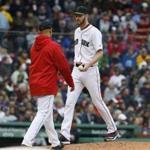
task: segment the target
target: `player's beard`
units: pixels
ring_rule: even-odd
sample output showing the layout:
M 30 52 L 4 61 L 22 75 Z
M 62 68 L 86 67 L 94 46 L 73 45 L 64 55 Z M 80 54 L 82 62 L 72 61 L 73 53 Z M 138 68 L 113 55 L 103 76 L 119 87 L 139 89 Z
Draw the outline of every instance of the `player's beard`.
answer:
M 83 19 L 84 20 L 80 20 L 82 21 L 77 23 L 79 27 L 80 26 L 84 26 L 85 22 L 86 24 L 86 20 L 85 15 Z

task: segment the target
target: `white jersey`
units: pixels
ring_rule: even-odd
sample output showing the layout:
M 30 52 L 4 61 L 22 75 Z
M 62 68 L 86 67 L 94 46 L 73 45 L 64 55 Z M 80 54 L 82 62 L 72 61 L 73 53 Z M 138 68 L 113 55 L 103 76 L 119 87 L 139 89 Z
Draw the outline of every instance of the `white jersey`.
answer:
M 93 25 L 89 25 L 89 26 L 83 29 L 83 31 L 79 26 L 75 31 L 74 37 L 75 43 L 75 57 L 74 61 L 75 63 L 80 62 L 85 63 L 83 64 L 89 63 L 90 63 L 90 62 L 96 53 L 99 49 L 103 49 L 102 40 L 102 35 L 100 31 L 94 26 Z
M 84 87 L 86 87 L 89 92 L 90 95 L 93 103 L 102 117 L 106 123 L 108 131 L 108 133 L 115 133 L 117 129 L 113 119 L 107 107 L 102 98 L 100 88 L 100 77 L 99 70 L 97 64 L 99 63 L 95 63 L 94 66 L 90 67 L 85 71 L 81 71 L 78 67 L 78 64 L 83 63 L 85 64 L 90 63 L 93 58 L 98 50 L 102 50 L 103 49 L 102 42 L 102 37 L 101 33 L 97 28 L 92 25 L 88 26 L 82 30 L 80 29 L 82 28 L 77 28 L 75 31 L 75 38 L 74 36 L 75 42 L 75 57 L 74 62 L 75 64 L 72 71 L 72 75 L 75 87 L 74 91 L 70 91 L 70 88 L 68 88 L 67 98 L 64 110 L 64 119 L 62 123 L 61 129 L 61 133 L 66 139 L 70 140 L 71 135 L 70 134 L 70 133 L 73 117 L 75 105 L 77 102 L 78 98 Z M 114 139 L 116 139 L 118 135 L 116 135 Z M 112 140 L 112 135 L 111 138 Z

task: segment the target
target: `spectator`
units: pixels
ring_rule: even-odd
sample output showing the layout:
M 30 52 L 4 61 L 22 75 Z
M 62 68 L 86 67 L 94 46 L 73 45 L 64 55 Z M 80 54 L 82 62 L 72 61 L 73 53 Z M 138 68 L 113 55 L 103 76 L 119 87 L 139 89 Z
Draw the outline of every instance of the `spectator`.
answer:
M 10 29 L 9 23 L 7 19 L 1 11 L 0 12 L 0 45 L 5 34 L 4 31 L 8 31 L 9 27 Z
M 137 86 L 136 88 L 135 86 L 133 94 L 133 99 L 135 102 L 137 107 L 142 107 L 143 101 L 143 99 L 141 95 L 140 94 L 140 90 Z
M 149 76 L 150 78 L 150 70 L 147 70 L 147 69 L 143 71 L 143 74 L 140 78 L 138 82 L 138 86 L 139 88 L 143 87 L 144 83 L 149 82 L 150 81 Z
M 134 100 L 133 102 L 129 89 L 130 88 L 124 88 L 126 89 L 122 89 L 121 94 L 121 95 L 127 109 L 129 106 L 135 106 Z
M 0 72 L 1 76 L 5 79 L 7 79 L 7 78 L 11 73 L 11 67 L 12 61 L 11 57 L 7 54 L 7 55 L 3 57 L 0 63 Z
M 111 25 L 110 21 L 108 20 L 110 20 L 109 17 L 108 13 L 106 12 L 105 11 L 102 15 L 102 16 L 99 20 L 99 22 L 97 22 L 97 26 L 100 30 L 101 31 L 104 33 L 108 33 L 110 29 Z
M 38 19 L 33 13 L 33 11 L 32 13 L 31 11 L 27 13 L 27 18 L 26 16 L 25 24 L 26 28 L 31 28 L 36 27 L 34 26 L 39 24 L 39 20 Z
M 69 14 L 69 12 L 73 12 L 76 6 L 76 1 L 72 0 L 65 0 L 64 3 L 64 8 Z
M 81 123 L 85 123 L 92 124 L 98 123 L 98 118 L 95 113 L 93 104 L 89 104 L 86 109 L 81 115 L 80 117 L 81 121 Z
M 23 19 L 23 13 L 20 11 L 16 11 L 14 18 L 13 29 L 19 31 L 21 31 L 25 29 L 24 19 L 23 21 L 22 17 Z
M 122 87 L 121 86 L 121 81 L 126 78 L 125 77 L 123 74 L 122 75 L 120 70 L 117 66 L 114 71 L 114 75 L 111 76 L 109 82 L 110 83 L 112 83 L 118 88 Z
M 20 0 L 14 0 L 14 2 L 13 0 L 11 4 L 10 2 L 10 13 L 14 16 L 16 13 L 17 12 L 19 11 L 24 13 L 24 2 Z M 15 20 L 15 19 L 14 18 L 14 20 Z
M 107 103 L 112 100 L 115 100 L 116 96 L 120 93 L 119 92 L 117 88 L 113 83 L 109 83 L 108 86 L 108 88 L 107 86 L 104 92 L 104 101 Z
M 15 86 L 16 85 L 19 83 L 23 83 L 21 82 L 27 83 L 28 76 L 26 70 L 26 65 L 25 64 L 21 64 L 18 69 L 19 70 L 15 70 L 12 74 L 11 76 L 11 80 Z
M 2 6 L 0 9 L 0 10 L 4 16 L 5 16 L 9 24 L 12 24 L 13 22 L 13 18 L 11 14 L 9 13 L 8 8 L 7 6 Z
M 133 69 L 135 69 L 136 65 L 136 58 L 137 54 L 133 48 L 133 47 L 130 46 L 126 54 L 123 55 L 123 57 L 122 62 L 124 66 L 127 71 L 128 72 L 132 70 Z
M 29 34 L 28 32 L 26 36 L 27 46 L 28 51 L 29 50 L 34 42 L 37 35 L 37 29 L 35 27 L 31 27 L 30 29 L 29 27 Z
M 49 20 L 50 15 L 50 11 L 48 7 L 47 7 L 44 3 L 40 5 L 38 11 L 37 16 L 39 21 L 41 22 L 45 20 Z
M 141 66 L 145 64 L 146 65 L 147 65 L 146 61 L 146 57 L 148 53 L 147 54 L 147 50 L 144 46 L 139 52 L 138 57 L 137 55 L 136 61 L 138 68 L 140 69 L 143 67 Z
M 100 18 L 98 7 L 93 7 L 92 10 L 91 15 L 90 13 L 89 19 L 90 23 L 94 25 L 95 26 L 99 27 L 98 24 L 99 26 L 98 21 Z
M 0 13 L 0 27 L 1 31 L 2 29 L 7 31 L 10 27 L 9 24 L 9 23 L 6 17 L 2 12 L 1 10 Z
M 121 110 L 117 109 L 119 110 L 115 110 L 114 115 L 115 121 L 116 119 L 116 124 L 119 125 L 123 125 L 121 124 L 126 125 L 128 124 L 127 119 L 127 117 Z
M 140 93 L 142 96 L 144 100 L 144 104 L 147 105 L 150 103 L 149 99 L 150 97 L 150 82 L 146 82 L 142 85 L 144 86 L 142 88 L 141 86 Z

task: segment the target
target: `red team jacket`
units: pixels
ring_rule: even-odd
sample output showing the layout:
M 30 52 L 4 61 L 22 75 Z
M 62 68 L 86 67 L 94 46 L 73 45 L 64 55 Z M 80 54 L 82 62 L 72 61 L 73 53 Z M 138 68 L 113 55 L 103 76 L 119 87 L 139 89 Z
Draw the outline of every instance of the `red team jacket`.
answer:
M 45 34 L 41 34 L 36 38 L 35 42 L 32 47 L 30 53 L 31 60 L 31 64 L 29 68 L 29 83 L 31 95 L 34 96 L 54 95 L 56 95 L 58 89 L 57 82 L 57 75 L 58 71 L 62 74 L 64 78 L 70 87 L 72 87 L 74 86 L 72 77 L 71 76 L 71 71 L 68 63 L 60 46 L 48 36 L 44 35 Z

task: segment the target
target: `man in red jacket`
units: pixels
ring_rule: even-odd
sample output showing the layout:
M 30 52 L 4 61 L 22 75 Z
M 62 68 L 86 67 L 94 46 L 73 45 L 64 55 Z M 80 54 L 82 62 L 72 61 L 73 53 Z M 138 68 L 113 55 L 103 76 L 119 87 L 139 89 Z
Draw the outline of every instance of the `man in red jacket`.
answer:
M 54 130 L 53 115 L 53 105 L 54 97 L 56 94 L 58 89 L 57 82 L 57 76 L 58 72 L 60 72 L 70 87 L 71 91 L 75 90 L 74 89 L 74 85 L 73 80 L 71 76 L 71 71 L 69 67 L 69 65 L 66 59 L 60 46 L 54 41 L 50 38 L 52 34 L 52 30 L 51 23 L 48 21 L 44 21 L 39 25 L 39 29 L 40 33 L 36 38 L 35 42 L 32 47 L 30 53 L 31 60 L 31 64 L 29 70 L 29 83 L 31 95 L 35 97 L 37 101 L 37 113 L 28 130 L 24 137 L 22 144 L 23 145 L 32 147 L 33 143 L 36 136 L 43 125 L 45 126 L 48 137 L 52 145 L 52 149 L 57 150 L 61 150 L 62 146 L 58 138 L 58 136 L 55 129 Z

